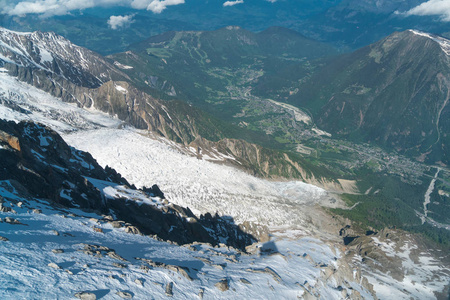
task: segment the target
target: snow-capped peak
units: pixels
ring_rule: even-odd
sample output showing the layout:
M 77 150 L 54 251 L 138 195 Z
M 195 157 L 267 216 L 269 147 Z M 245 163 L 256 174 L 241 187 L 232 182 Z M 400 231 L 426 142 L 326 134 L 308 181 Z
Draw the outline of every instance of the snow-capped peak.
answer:
M 450 40 L 428 33 L 416 30 L 411 30 L 413 29 L 409 30 L 409 31 L 417 35 L 426 37 L 438 43 L 443 51 L 448 55 L 450 55 Z
M 89 50 L 74 44 L 65 38 L 53 32 L 18 32 L 3 28 L 0 28 L 0 66 L 6 63 L 14 64 L 20 67 L 43 70 L 63 77 L 77 84 L 85 82 L 91 87 L 95 87 L 112 79 L 112 74 L 121 74 L 113 65 L 108 63 L 99 55 Z
M 29 35 L 33 33 L 31 32 L 19 32 L 11 30 L 8 29 L 0 26 L 0 32 L 4 32 L 9 34 L 24 35 Z

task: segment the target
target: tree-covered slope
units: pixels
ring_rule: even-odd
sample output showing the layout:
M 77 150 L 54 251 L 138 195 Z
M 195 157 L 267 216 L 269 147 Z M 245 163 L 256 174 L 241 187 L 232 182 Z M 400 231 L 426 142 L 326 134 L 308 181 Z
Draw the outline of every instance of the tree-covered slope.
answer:
M 413 30 L 393 34 L 374 44 L 363 48 L 353 53 L 339 57 L 319 70 L 300 88 L 301 92 L 291 98 L 291 103 L 307 109 L 313 114 L 316 123 L 324 129 L 343 137 L 348 137 L 354 140 L 376 143 L 388 149 L 393 150 L 432 162 L 442 161 L 447 164 L 449 147 L 448 132 L 448 108 L 450 73 L 448 50 L 449 41 Z

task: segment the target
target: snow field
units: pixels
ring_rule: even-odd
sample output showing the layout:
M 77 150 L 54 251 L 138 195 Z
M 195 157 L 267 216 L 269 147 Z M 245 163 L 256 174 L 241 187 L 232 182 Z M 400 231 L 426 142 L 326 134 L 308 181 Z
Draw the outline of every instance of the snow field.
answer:
M 10 241 L 0 241 L 0 262 L 2 269 L 0 299 L 61 299 L 72 298 L 76 292 L 87 291 L 96 294 L 98 299 L 121 299 L 115 294 L 119 291 L 126 291 L 133 295 L 135 299 L 165 299 L 165 287 L 170 282 L 174 283 L 173 293 L 175 299 L 196 299 L 200 290 L 204 290 L 204 299 L 296 299 L 307 293 L 301 286 L 306 282 L 326 299 L 340 299 L 341 292 L 336 287 L 322 279 L 321 264 L 335 265 L 336 252 L 321 241 L 309 238 L 294 240 L 282 240 L 273 242 L 279 253 L 275 255 L 246 255 L 227 248 L 213 248 L 207 245 L 199 244 L 188 247 L 182 247 L 143 236 L 124 233 L 122 228 L 117 229 L 106 223 L 98 222 L 101 216 L 76 209 L 58 210 L 49 206 L 46 202 L 38 199 L 24 199 L 17 195 L 6 180 L 0 183 L 0 194 L 5 197 L 5 206 L 12 206 L 17 213 L 0 213 L 0 218 L 13 217 L 23 224 L 0 223 L 0 232 L 2 237 L 6 237 Z M 105 246 L 113 250 L 127 261 L 118 260 L 105 255 L 99 256 L 88 255 L 82 252 L 84 244 L 89 244 Z M 146 272 L 140 267 L 146 263 L 135 258 L 145 258 L 154 261 L 186 268 L 192 281 L 178 273 L 164 268 L 152 267 Z M 228 281 L 229 290 L 222 292 L 214 285 L 225 277 Z M 253 272 L 269 268 L 276 274 Z M 102 228 L 103 233 L 95 232 L 93 226 Z M 114 263 L 125 264 L 125 268 L 115 267 Z M 64 253 L 53 253 L 53 249 L 62 249 Z M 33 213 L 31 209 L 40 209 L 42 213 Z M 312 259 L 306 259 L 302 253 L 308 253 Z M 23 203 L 21 207 L 16 206 L 19 200 Z M 48 265 L 54 263 L 57 269 Z M 364 290 L 358 289 L 364 296 Z

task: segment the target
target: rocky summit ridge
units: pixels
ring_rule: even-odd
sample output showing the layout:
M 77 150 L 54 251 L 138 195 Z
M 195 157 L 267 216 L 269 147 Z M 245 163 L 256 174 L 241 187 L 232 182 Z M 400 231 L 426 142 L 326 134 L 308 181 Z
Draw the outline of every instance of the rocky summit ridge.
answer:
M 188 209 L 169 203 L 156 185 L 151 188 L 139 190 L 132 186 L 114 170 L 108 167 L 102 169 L 89 153 L 77 150 L 67 145 L 57 133 L 45 126 L 29 122 L 16 123 L 0 120 L 0 149 L 1 155 L 0 166 L 2 170 L 0 180 L 7 180 L 25 196 L 47 199 L 51 205 L 85 209 L 114 217 L 110 221 L 122 225 L 126 223 L 127 231 L 155 236 L 181 244 L 196 242 L 203 242 L 215 245 L 224 242 L 230 246 L 242 249 L 256 241 L 255 237 L 230 222 L 217 216 L 208 215 L 197 217 Z

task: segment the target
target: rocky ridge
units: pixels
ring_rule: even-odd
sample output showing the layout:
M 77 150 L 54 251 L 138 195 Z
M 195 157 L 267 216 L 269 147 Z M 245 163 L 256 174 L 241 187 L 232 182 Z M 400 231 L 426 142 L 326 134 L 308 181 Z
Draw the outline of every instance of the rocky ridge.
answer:
M 100 167 L 91 155 L 68 146 L 57 133 L 45 126 L 29 122 L 16 123 L 0 120 L 0 152 L 2 152 L 0 167 L 3 171 L 0 176 L 0 180 L 7 180 L 25 196 L 47 199 L 51 203 L 65 207 L 77 207 L 94 211 L 107 215 L 113 215 L 114 219 L 106 219 L 102 222 L 115 222 L 114 226 L 125 227 L 127 232 L 158 236 L 160 238 L 182 244 L 198 241 L 210 243 L 216 245 L 223 241 L 231 246 L 241 249 L 257 240 L 252 235 L 243 232 L 244 228 L 240 228 L 218 216 L 205 215 L 198 218 L 188 209 L 169 203 L 166 199 L 161 199 L 162 193 L 157 186 L 140 190 L 131 185 L 114 170 L 108 167 L 104 169 Z

